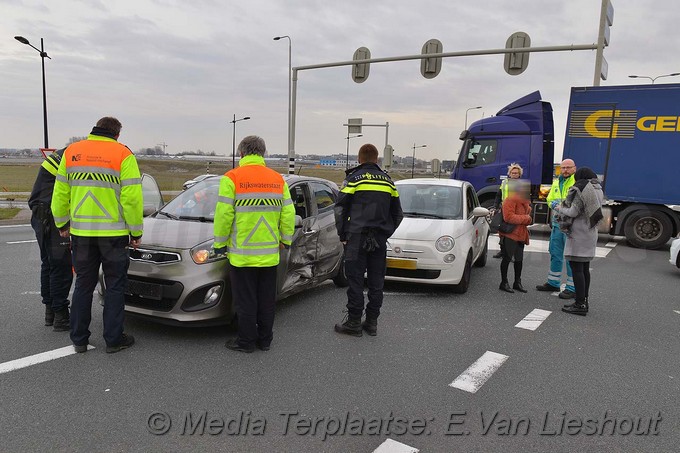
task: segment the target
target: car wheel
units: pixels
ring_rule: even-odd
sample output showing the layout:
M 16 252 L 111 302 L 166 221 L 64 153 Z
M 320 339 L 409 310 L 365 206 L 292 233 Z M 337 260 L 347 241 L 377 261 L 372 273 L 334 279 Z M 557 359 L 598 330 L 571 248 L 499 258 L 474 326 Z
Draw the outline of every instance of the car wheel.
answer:
M 467 292 L 469 286 L 471 274 L 472 262 L 472 254 L 471 250 L 468 254 L 465 265 L 462 277 L 460 283 L 454 286 L 454 292 L 458 294 L 462 294 Z
M 339 287 L 345 287 L 349 286 L 349 283 L 345 273 L 345 268 L 344 253 L 339 267 L 338 273 L 332 279 L 335 285 Z
M 662 212 L 655 210 L 641 210 L 634 212 L 627 217 L 624 227 L 624 234 L 629 243 L 635 247 L 649 249 L 656 249 L 667 243 L 671 237 L 672 231 L 672 225 L 670 219 Z
M 481 254 L 475 262 L 474 265 L 476 267 L 483 267 L 485 266 L 487 262 L 488 246 L 488 234 L 485 242 L 485 246 Z

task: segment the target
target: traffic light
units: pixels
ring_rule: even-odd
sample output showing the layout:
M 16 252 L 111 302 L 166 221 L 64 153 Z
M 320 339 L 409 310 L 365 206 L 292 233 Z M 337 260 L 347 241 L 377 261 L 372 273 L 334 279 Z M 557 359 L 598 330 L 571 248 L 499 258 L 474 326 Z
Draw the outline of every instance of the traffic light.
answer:
M 359 64 L 352 64 L 352 79 L 357 83 L 362 83 L 368 78 L 370 70 L 370 63 L 363 63 Z M 353 59 L 354 61 L 370 59 L 371 57 L 370 50 L 365 47 L 360 47 L 354 52 Z

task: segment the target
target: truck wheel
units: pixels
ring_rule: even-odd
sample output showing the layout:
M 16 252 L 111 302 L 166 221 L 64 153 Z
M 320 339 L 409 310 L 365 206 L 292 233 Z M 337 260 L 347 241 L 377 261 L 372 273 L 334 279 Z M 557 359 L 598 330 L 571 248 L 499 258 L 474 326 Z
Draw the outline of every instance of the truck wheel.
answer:
M 453 289 L 454 293 L 461 294 L 467 292 L 469 286 L 471 274 L 472 262 L 472 251 L 470 251 L 467 256 L 467 257 L 462 277 L 459 284 L 455 285 Z
M 632 213 L 626 219 L 624 227 L 624 233 L 626 238 L 631 245 L 635 247 L 649 249 L 656 249 L 668 242 L 672 234 L 672 225 L 670 219 L 662 212 L 655 210 L 640 210 Z

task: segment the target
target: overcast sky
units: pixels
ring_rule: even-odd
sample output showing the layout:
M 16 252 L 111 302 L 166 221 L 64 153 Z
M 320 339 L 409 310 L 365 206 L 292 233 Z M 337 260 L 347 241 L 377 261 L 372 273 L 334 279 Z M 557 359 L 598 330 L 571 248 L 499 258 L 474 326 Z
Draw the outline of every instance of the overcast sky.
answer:
M 41 148 L 43 141 L 40 54 L 12 38 L 21 34 L 39 48 L 41 36 L 45 40 L 47 89 L 50 147 L 62 147 L 70 137 L 86 135 L 99 117 L 112 115 L 124 123 L 120 141 L 134 150 L 166 143 L 168 153 L 199 150 L 231 155 L 233 115 L 252 117 L 236 124 L 236 140 L 252 133 L 265 138 L 270 153 L 287 153 L 288 40 L 272 41 L 273 36 L 288 35 L 292 38 L 292 65 L 299 66 L 350 60 L 357 47 L 368 46 L 373 58 L 417 54 L 428 39 L 439 38 L 446 52 L 502 48 L 512 32 L 525 31 L 535 47 L 596 43 L 601 0 L 512 0 L 386 1 L 260 0 L 238 1 L 197 0 L 0 0 L 0 148 Z M 295 151 L 302 154 L 345 153 L 346 119 L 361 117 L 364 123 L 390 123 L 389 140 L 398 156 L 411 156 L 413 143 L 429 145 L 416 151 L 419 158 L 455 159 L 460 147 L 459 135 L 464 126 L 466 108 L 482 105 L 482 109 L 469 111 L 468 122 L 491 115 L 521 96 L 538 89 L 553 106 L 556 126 L 556 159 L 561 155 L 570 87 L 593 85 L 595 51 L 532 53 L 527 71 L 514 77 L 503 72 L 503 55 L 445 58 L 440 75 L 428 81 L 419 74 L 420 61 L 372 64 L 368 80 L 361 84 L 352 82 L 350 66 L 299 72 Z M 610 77 L 602 85 L 630 84 L 629 74 L 654 76 L 680 71 L 680 3 L 676 0 L 612 0 L 615 14 L 610 46 L 605 51 Z M 351 140 L 353 154 L 361 143 L 372 142 L 382 149 L 385 139 L 384 128 L 365 128 L 363 137 Z M 660 78 L 656 83 L 680 82 L 680 78 Z

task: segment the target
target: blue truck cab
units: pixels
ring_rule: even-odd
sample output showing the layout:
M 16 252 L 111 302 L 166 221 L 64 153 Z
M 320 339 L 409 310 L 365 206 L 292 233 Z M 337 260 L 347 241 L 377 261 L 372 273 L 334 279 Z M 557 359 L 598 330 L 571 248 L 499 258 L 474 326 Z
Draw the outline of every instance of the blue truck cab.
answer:
M 517 163 L 524 169 L 523 178 L 531 182 L 533 198 L 537 200 L 541 184 L 552 184 L 554 151 L 554 130 L 551 104 L 542 100 L 538 90 L 502 108 L 495 116 L 473 122 L 468 129 L 461 133 L 460 138 L 463 142 L 457 162 L 451 175 L 453 179 L 465 180 L 471 182 L 477 192 L 481 205 L 487 207 L 491 207 L 502 180 L 506 178 L 508 164 Z M 548 219 L 548 207 L 543 203 L 534 207 L 535 223 L 546 223 Z
M 606 200 L 603 208 L 604 218 L 599 227 L 601 232 L 625 237 L 632 246 L 651 249 L 661 247 L 680 231 L 680 184 L 680 84 L 639 85 L 572 88 L 562 157 L 574 159 L 577 167 L 590 166 L 602 181 Z M 464 142 L 451 177 L 472 182 L 484 207 L 491 205 L 509 164 L 516 162 L 524 168 L 523 178 L 531 181 L 535 223 L 546 223 L 549 218 L 548 206 L 540 200 L 541 185 L 551 184 L 554 173 L 554 130 L 551 104 L 541 100 L 540 92 L 536 91 L 512 103 L 498 112 L 496 116 L 474 122 L 460 137 Z

